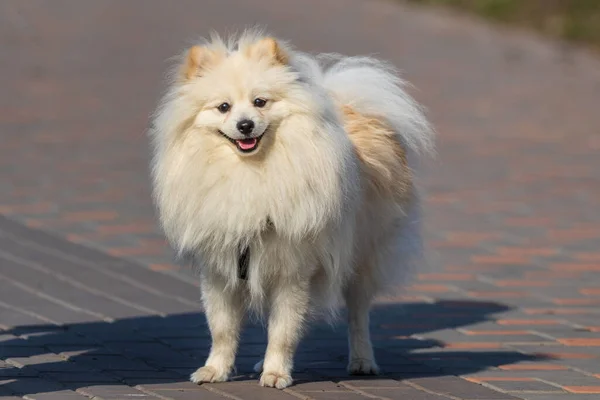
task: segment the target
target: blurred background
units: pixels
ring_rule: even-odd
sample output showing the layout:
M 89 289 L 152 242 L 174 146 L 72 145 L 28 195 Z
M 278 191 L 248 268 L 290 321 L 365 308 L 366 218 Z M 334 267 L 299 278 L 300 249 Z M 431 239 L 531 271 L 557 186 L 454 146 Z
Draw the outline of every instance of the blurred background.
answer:
M 509 23 L 513 25 L 536 30 L 551 37 L 586 43 L 597 48 L 600 44 L 600 3 L 595 0 L 409 0 L 410 3 L 445 6 L 472 13 L 494 21 Z
M 485 349 L 514 354 L 591 354 L 542 361 L 554 374 L 543 379 L 556 383 L 538 391 L 572 393 L 566 387 L 589 387 L 599 393 L 600 320 L 599 316 L 600 294 L 600 56 L 600 2 L 593 0 L 261 0 L 245 1 L 223 0 L 93 0 L 3 0 L 0 4 L 0 214 L 35 230 L 39 229 L 167 276 L 188 275 L 189 268 L 175 263 L 155 221 L 148 178 L 149 151 L 145 134 L 150 116 L 163 89 L 168 59 L 213 29 L 223 34 L 259 23 L 304 51 L 373 55 L 392 61 L 412 85 L 410 92 L 424 105 L 438 132 L 438 158 L 423 168 L 421 181 L 426 195 L 427 238 L 430 260 L 402 295 L 385 303 L 406 305 L 410 312 L 386 309 L 374 317 L 374 331 L 385 348 L 391 340 L 434 341 L 419 349 L 420 360 L 481 381 L 481 373 L 514 371 L 501 365 L 522 362 L 536 364 L 531 358 L 498 359 L 494 354 L 481 355 Z M 14 274 L 15 268 L 4 262 L 0 271 L 6 281 L 26 283 L 45 291 L 44 279 L 34 274 L 26 280 Z M 521 378 L 542 379 L 535 367 L 521 367 L 518 373 Z M 470 368 L 464 372 L 444 356 L 455 351 L 454 358 Z M 537 400 L 535 393 L 520 396 Z

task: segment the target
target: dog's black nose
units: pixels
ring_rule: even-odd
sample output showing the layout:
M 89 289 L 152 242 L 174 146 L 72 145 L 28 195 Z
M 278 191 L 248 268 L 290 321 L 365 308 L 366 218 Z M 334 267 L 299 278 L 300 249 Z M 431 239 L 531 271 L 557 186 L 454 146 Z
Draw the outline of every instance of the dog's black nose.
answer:
M 237 128 L 242 134 L 247 135 L 251 134 L 253 130 L 254 126 L 254 122 L 252 120 L 247 119 L 243 120 L 242 120 L 237 123 Z

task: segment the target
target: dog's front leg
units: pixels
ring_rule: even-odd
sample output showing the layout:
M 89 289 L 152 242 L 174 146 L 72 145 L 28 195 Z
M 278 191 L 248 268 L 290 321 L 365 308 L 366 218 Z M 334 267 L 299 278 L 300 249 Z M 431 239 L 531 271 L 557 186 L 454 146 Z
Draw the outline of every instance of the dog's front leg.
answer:
M 226 288 L 225 280 L 215 277 L 205 276 L 202 280 L 202 298 L 212 338 L 212 344 L 209 356 L 204 366 L 200 368 L 190 376 L 193 383 L 212 382 L 222 382 L 227 380 L 234 366 L 236 352 L 238 345 L 241 326 L 244 315 L 244 309 L 240 289 Z
M 280 389 L 284 389 L 292 384 L 293 357 L 303 332 L 304 322 L 308 308 L 309 294 L 309 286 L 307 281 L 293 284 L 287 284 L 276 287 L 271 298 L 271 302 L 268 331 L 268 344 L 263 365 L 263 370 L 260 382 L 261 386 L 274 387 Z

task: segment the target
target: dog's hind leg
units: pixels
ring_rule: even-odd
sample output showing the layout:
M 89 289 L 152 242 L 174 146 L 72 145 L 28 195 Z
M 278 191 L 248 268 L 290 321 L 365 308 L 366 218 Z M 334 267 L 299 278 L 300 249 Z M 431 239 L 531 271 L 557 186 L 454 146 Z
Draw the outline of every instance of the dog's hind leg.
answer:
M 268 344 L 263 365 L 260 382 L 261 386 L 273 387 L 284 389 L 293 383 L 291 375 L 293 364 L 293 357 L 302 334 L 309 303 L 309 282 L 295 282 L 280 285 L 275 287 L 271 297 L 271 301 L 268 331 Z
M 204 366 L 200 368 L 190 376 L 193 383 L 212 382 L 222 382 L 227 380 L 234 366 L 236 352 L 238 347 L 240 330 L 244 315 L 244 308 L 241 294 L 239 290 L 226 288 L 224 280 L 218 278 L 206 276 L 202 281 L 202 297 L 212 339 L 212 344 L 209 356 Z
M 349 355 L 348 372 L 353 375 L 374 375 L 379 373 L 379 368 L 375 360 L 369 330 L 369 311 L 373 298 L 373 294 L 369 283 L 361 278 L 360 274 L 356 274 L 345 291 L 345 297 L 348 313 Z

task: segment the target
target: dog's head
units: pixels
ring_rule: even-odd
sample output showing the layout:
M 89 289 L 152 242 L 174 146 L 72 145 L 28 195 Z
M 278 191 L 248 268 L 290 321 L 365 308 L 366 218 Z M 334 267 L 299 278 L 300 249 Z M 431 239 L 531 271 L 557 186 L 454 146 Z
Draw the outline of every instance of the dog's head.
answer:
M 349 197 L 342 185 L 347 181 L 357 181 L 355 155 L 348 136 L 341 126 L 337 107 L 324 82 L 324 75 L 317 59 L 292 49 L 283 42 L 254 31 L 247 31 L 226 41 L 216 36 L 185 51 L 173 73 L 171 83 L 156 112 L 149 132 L 154 149 L 152 169 L 156 199 L 164 228 L 171 241 L 183 249 L 196 249 L 202 243 L 209 248 L 231 245 L 233 249 L 244 241 L 275 230 L 286 238 L 306 238 L 322 231 L 331 221 L 339 219 L 340 201 Z
M 179 72 L 181 81 L 188 90 L 189 100 L 195 103 L 197 111 L 193 120 L 193 128 L 215 147 L 228 146 L 239 155 L 248 156 L 257 154 L 273 140 L 269 135 L 273 135 L 279 125 L 293 110 L 293 104 L 298 103 L 294 88 L 298 77 L 288 65 L 288 53 L 283 44 L 270 37 L 257 38 L 247 37 L 238 42 L 234 49 L 217 40 L 203 46 L 194 46 L 187 51 L 183 65 Z

